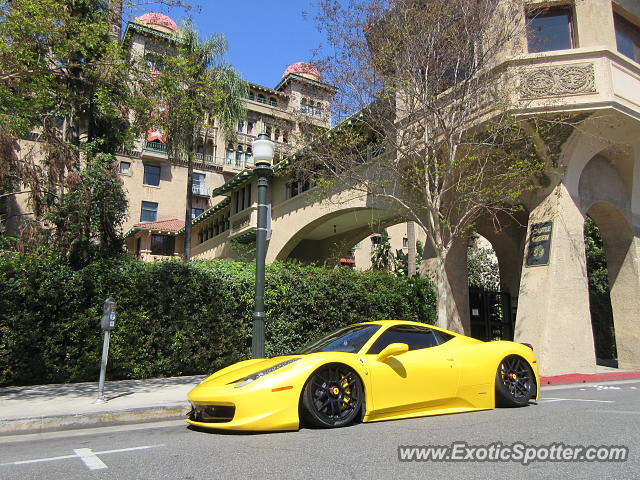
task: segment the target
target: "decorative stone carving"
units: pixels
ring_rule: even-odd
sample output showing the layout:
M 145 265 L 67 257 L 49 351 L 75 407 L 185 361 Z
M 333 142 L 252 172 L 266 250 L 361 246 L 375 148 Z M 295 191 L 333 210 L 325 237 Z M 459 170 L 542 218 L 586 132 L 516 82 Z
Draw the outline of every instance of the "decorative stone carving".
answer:
M 572 95 L 595 93 L 597 92 L 595 85 L 595 72 L 593 63 L 585 63 L 581 64 L 576 64 L 556 66 L 548 66 L 537 68 L 530 68 L 526 69 L 521 72 L 521 98 L 537 98 Z

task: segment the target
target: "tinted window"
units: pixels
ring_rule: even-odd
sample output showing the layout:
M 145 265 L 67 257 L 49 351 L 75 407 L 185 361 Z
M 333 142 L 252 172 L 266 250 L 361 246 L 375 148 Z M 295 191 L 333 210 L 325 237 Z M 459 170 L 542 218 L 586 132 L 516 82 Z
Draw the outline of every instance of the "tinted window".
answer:
M 152 235 L 151 242 L 151 253 L 154 255 L 173 256 L 175 249 L 175 237 L 171 236 L 161 235 Z
M 416 350 L 430 347 L 438 345 L 440 342 L 431 329 L 416 326 L 406 325 L 388 328 L 374 343 L 367 353 L 370 354 L 378 354 L 388 345 L 394 343 L 404 343 L 408 345 L 410 350 Z
M 435 330 L 433 332 L 436 337 L 438 340 L 439 344 L 440 344 L 444 343 L 453 338 L 454 338 L 454 336 L 446 333 Z
M 351 353 L 357 353 L 362 347 L 380 327 L 380 325 L 353 325 L 344 328 L 332 333 L 305 347 L 297 353 L 303 354 L 332 351 Z
M 158 203 L 142 201 L 141 214 L 140 220 L 143 222 L 150 221 L 156 221 L 157 217 Z
M 640 27 L 633 24 L 617 14 L 614 14 L 615 27 L 617 47 L 619 52 L 633 60 L 640 61 Z
M 571 10 L 564 8 L 550 9 L 542 11 L 535 11 L 527 15 L 527 20 L 528 52 L 533 53 L 569 49 L 573 48 L 572 25 Z
M 160 173 L 161 169 L 159 166 L 149 165 L 144 165 L 144 176 L 143 183 L 147 185 L 159 186 L 160 180 Z

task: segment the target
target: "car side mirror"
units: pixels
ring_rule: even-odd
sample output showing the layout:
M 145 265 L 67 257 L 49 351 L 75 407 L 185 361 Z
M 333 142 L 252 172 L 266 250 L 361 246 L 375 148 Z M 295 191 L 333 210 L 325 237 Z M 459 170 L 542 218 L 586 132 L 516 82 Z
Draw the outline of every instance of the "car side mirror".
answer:
M 391 343 L 384 348 L 378 355 L 375 360 L 381 362 L 392 356 L 400 355 L 407 352 L 410 349 L 406 343 Z

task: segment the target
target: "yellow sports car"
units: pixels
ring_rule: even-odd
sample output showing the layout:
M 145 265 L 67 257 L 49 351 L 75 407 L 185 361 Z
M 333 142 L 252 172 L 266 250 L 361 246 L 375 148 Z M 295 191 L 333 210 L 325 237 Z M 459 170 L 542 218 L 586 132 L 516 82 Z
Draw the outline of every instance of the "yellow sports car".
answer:
M 187 422 L 198 427 L 254 431 L 295 430 L 302 424 L 319 427 L 337 427 L 347 425 L 357 420 L 367 422 L 490 409 L 496 406 L 523 406 L 538 395 L 539 380 L 535 355 L 529 345 L 505 341 L 484 342 L 432 326 L 416 322 L 387 320 L 353 324 L 328 335 L 295 354 L 267 359 L 256 359 L 239 362 L 214 373 L 189 392 L 188 398 L 192 406 Z

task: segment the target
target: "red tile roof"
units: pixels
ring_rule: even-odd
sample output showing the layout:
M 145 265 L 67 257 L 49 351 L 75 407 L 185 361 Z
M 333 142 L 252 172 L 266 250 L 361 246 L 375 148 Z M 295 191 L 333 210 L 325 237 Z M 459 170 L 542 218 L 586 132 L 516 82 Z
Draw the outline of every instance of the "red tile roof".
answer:
M 184 227 L 185 223 L 184 220 L 174 219 L 168 219 L 166 220 L 143 222 L 134 224 L 134 228 L 149 230 L 156 230 L 177 231 Z

